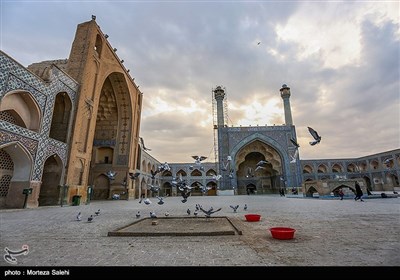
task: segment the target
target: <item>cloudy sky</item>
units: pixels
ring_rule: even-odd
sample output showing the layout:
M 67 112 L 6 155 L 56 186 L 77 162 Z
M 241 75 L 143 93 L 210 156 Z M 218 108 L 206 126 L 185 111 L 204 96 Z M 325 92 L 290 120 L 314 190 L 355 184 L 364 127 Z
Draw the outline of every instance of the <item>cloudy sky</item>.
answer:
M 213 144 L 212 89 L 219 85 L 226 88 L 229 126 L 270 125 L 284 123 L 283 105 L 279 90 L 285 82 L 291 89 L 292 115 L 298 138 L 301 159 L 338 158 L 358 157 L 400 148 L 400 72 L 400 10 L 399 1 L 147 1 L 35 1 L 1 0 L 1 49 L 24 66 L 46 60 L 68 58 L 77 24 L 90 20 L 92 14 L 104 33 L 109 34 L 109 40 L 143 92 L 144 100 L 140 135 L 144 138 L 146 146 L 152 149 L 150 154 L 162 162 L 189 162 L 195 154 L 208 156 L 210 161 L 214 161 Z M 306 126 L 312 126 L 322 137 L 322 142 L 314 147 L 308 144 L 311 138 Z

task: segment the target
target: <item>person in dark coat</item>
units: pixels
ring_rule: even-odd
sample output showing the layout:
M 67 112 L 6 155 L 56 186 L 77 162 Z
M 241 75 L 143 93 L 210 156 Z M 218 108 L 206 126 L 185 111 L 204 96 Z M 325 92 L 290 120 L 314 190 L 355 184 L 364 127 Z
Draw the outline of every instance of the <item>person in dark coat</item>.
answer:
M 360 200 L 361 201 L 365 201 L 362 199 L 363 193 L 359 184 L 358 183 L 357 181 L 355 184 L 355 188 L 356 194 L 355 198 L 354 198 L 356 202 L 359 198 Z

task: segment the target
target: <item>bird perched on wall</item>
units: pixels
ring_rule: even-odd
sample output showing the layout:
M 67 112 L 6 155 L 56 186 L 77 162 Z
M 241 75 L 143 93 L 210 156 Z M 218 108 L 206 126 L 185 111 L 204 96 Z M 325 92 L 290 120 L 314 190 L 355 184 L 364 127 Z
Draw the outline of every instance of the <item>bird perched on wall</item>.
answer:
M 312 145 L 312 146 L 317 144 L 320 143 L 322 137 L 312 128 L 310 127 L 308 127 L 308 129 L 311 135 L 313 136 L 314 140 L 315 141 L 310 141 L 309 144 Z

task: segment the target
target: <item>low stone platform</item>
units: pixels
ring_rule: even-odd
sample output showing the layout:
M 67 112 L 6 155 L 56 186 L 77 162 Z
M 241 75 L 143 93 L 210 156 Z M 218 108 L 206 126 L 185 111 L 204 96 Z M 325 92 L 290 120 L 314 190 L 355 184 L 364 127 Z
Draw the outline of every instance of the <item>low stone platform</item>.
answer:
M 220 216 L 216 217 L 212 217 L 208 218 L 204 217 L 177 217 L 143 218 L 116 230 L 108 232 L 108 236 L 206 236 L 229 235 L 241 235 L 242 231 L 234 224 L 232 220 L 225 216 Z

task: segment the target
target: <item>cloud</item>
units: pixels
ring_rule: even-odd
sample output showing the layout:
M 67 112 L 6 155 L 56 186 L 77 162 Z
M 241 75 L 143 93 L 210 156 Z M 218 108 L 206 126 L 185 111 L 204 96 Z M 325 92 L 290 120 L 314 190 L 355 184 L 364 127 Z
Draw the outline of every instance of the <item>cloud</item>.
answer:
M 228 125 L 249 125 L 282 124 L 284 120 L 283 105 L 279 90 L 285 82 L 291 89 L 291 107 L 302 159 L 349 157 L 357 157 L 399 148 L 400 131 L 399 102 L 399 2 L 231 2 L 222 1 L 156 2 L 52 2 L 3 2 L 2 18 L 1 49 L 24 65 L 40 61 L 68 57 L 77 24 L 90 20 L 92 14 L 98 16 L 96 20 L 112 46 L 118 49 L 117 55 L 122 59 L 144 95 L 140 136 L 152 150 L 150 154 L 162 162 L 188 162 L 193 154 L 203 154 L 213 160 L 215 117 L 213 111 L 212 89 L 219 85 L 227 89 Z M 311 147 L 307 142 L 312 140 L 306 126 L 314 127 L 322 137 L 321 143 Z

